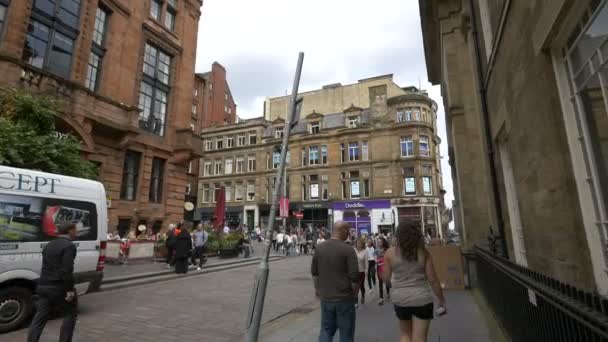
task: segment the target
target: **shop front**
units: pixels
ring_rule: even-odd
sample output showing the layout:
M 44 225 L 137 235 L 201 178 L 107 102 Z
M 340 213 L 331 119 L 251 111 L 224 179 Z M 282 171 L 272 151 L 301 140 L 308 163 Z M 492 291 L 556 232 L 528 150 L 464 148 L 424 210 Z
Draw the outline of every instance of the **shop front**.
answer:
M 227 206 L 225 213 L 225 221 L 228 226 L 233 229 L 238 227 L 243 222 L 243 216 L 244 206 Z M 212 225 L 214 220 L 215 212 L 215 207 L 204 207 L 202 208 L 197 208 L 195 211 L 193 216 L 194 220 L 199 222 L 205 225 Z
M 333 203 L 334 223 L 340 220 L 350 223 L 352 229 L 356 231 L 357 235 L 368 235 L 376 233 L 384 229 L 393 229 L 395 221 L 395 216 L 391 208 L 391 204 L 390 200 L 379 199 L 379 200 L 338 201 Z
M 292 202 L 289 206 L 290 215 L 288 221 L 289 224 L 295 227 L 308 228 L 308 227 L 315 228 L 320 228 L 331 229 L 331 203 L 323 201 L 317 202 Z M 302 213 L 302 219 L 299 220 L 296 216 L 297 211 Z

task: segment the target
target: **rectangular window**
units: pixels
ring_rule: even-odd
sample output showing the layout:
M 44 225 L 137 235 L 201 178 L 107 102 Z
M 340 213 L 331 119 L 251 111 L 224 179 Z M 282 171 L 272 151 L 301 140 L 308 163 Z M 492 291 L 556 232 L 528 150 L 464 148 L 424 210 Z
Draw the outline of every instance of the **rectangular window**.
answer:
M 340 145 L 341 157 L 341 162 L 344 163 L 346 159 L 345 154 L 345 146 L 342 142 Z
M 306 149 L 306 147 L 302 147 L 301 153 L 302 161 L 302 166 L 307 166 L 308 164 L 308 155 Z
M 349 161 L 358 161 L 359 159 L 359 146 L 357 142 L 352 142 L 348 144 L 349 154 Z
M 226 202 L 228 202 L 232 201 L 232 188 L 230 183 L 226 183 L 225 186 L 225 198 Z
M 419 139 L 419 151 L 421 156 L 429 156 L 429 140 L 428 136 L 423 136 L 422 134 Z
M 346 191 L 347 190 L 346 187 L 346 183 L 347 182 L 343 181 L 341 183 L 341 197 L 342 199 L 346 199 L 347 198 Z
M 316 121 L 318 122 L 311 122 L 309 125 L 309 132 L 312 134 L 316 134 L 320 132 L 320 122 Z
M 163 183 L 163 179 L 165 163 L 164 159 L 154 157 L 152 163 L 152 167 L 150 184 L 149 195 L 149 201 L 153 203 L 162 203 Z
M 404 136 L 406 137 L 401 137 L 400 145 L 401 151 L 401 157 L 406 157 L 413 156 L 413 141 L 411 136 Z
M 413 117 L 412 115 L 412 111 L 413 110 L 409 109 L 405 111 L 405 120 L 408 121 L 412 121 Z
M 143 75 L 141 84 L 139 100 L 139 107 L 142 111 L 140 114 L 139 122 L 140 128 L 157 135 L 163 136 L 167 111 L 168 94 L 170 90 L 169 86 L 171 59 L 169 55 L 146 42 L 144 52 Z
M 249 181 L 247 184 L 247 201 L 254 201 L 255 199 L 255 182 L 253 181 Z
M 160 20 L 161 11 L 162 5 L 158 0 L 151 0 L 150 11 L 150 16 L 156 20 Z
M 210 176 L 212 173 L 212 169 L 211 162 L 209 161 L 205 161 L 207 162 L 204 162 L 203 172 L 203 176 Z
M 362 160 L 364 161 L 368 161 L 369 157 L 368 145 L 367 141 L 363 141 L 362 144 Z
M 359 116 L 349 116 L 347 120 L 347 124 L 349 128 L 355 128 L 358 126 L 359 122 Z
M 304 200 L 304 201 L 308 199 L 307 195 L 308 193 L 306 178 L 306 176 L 302 176 L 302 183 L 301 181 L 302 187 L 301 185 L 302 191 L 302 200 Z
M 328 184 L 326 183 L 322 183 L 322 199 L 324 200 L 328 200 Z
M 327 145 L 322 145 L 321 148 L 321 164 L 325 164 L 324 165 L 328 163 L 328 156 Z
M 243 199 L 243 193 L 244 191 L 242 183 L 236 183 L 235 190 L 235 201 L 242 201 Z
M 205 149 L 206 151 L 210 151 L 213 150 L 213 141 L 209 139 L 205 141 Z
M 174 31 L 175 27 L 176 15 L 175 10 L 170 8 L 171 7 L 167 7 L 167 9 L 165 13 L 164 24 L 164 25 L 168 30 L 173 31 Z
M 397 122 L 400 123 L 404 122 L 405 120 L 405 114 L 404 110 L 397 110 L 396 114 L 397 116 Z
M 195 88 L 193 90 L 193 96 L 196 97 L 198 96 L 198 90 L 199 89 Z
M 351 181 L 350 182 L 350 197 L 353 198 L 360 198 L 360 182 L 357 180 L 353 180 Z
M 249 156 L 248 159 L 248 172 L 255 172 L 256 170 L 256 160 L 254 156 Z
M 364 182 L 363 197 L 370 197 L 370 187 L 369 180 L 367 179 L 365 179 Z
M 283 127 L 276 127 L 275 130 L 275 138 L 282 138 L 283 136 Z
M 122 178 L 120 199 L 125 200 L 135 200 L 137 191 L 139 172 L 141 156 L 141 153 L 132 151 L 126 151 L 125 156 L 123 167 L 123 173 Z
M 409 196 L 416 195 L 416 190 L 415 177 L 411 177 L 409 176 L 404 178 L 404 195 Z
M 236 173 L 243 173 L 245 172 L 244 157 L 237 157 L 236 162 Z
M 197 114 L 197 105 L 195 104 L 193 104 L 191 109 L 191 113 L 195 115 Z
M 219 199 L 220 188 L 221 190 L 220 184 L 215 183 L 217 184 L 214 185 L 213 194 L 213 199 L 212 199 L 214 203 L 217 202 L 218 197 Z
M 424 195 L 432 195 L 432 178 L 429 176 L 423 176 L 422 179 L 423 191 Z
M 281 157 L 280 153 L 281 152 L 275 151 L 273 153 L 272 165 L 273 169 L 275 169 L 279 167 L 280 163 L 280 159 Z
M 3 30 L 4 24 L 5 23 L 7 6 L 6 4 L 0 4 L 0 32 L 4 31 Z
M 317 183 L 311 183 L 310 186 L 310 200 L 315 200 L 319 199 L 319 184 Z
M 90 52 L 89 58 L 86 78 L 85 83 L 86 87 L 92 91 L 96 91 L 97 89 L 99 72 L 100 72 L 101 57 L 94 52 Z
M 204 184 L 202 188 L 203 188 L 202 195 L 202 202 L 204 203 L 208 203 L 210 200 L 210 189 L 208 184 Z
M 224 172 L 227 176 L 228 175 L 232 174 L 233 170 L 233 159 L 225 159 L 225 163 Z
M 237 137 L 237 146 L 244 146 L 246 143 L 246 139 L 244 134 L 239 134 Z
M 413 110 L 414 120 L 416 121 L 420 121 L 420 111 L 419 109 L 415 109 Z
M 309 164 L 312 165 L 318 165 L 319 163 L 319 155 L 318 146 L 310 146 L 309 149 Z
M 249 145 L 255 145 L 257 142 L 257 137 L 255 132 L 250 132 L 249 135 Z
M 227 148 L 231 148 L 234 147 L 234 137 L 230 136 L 231 137 L 227 137 Z
M 219 136 L 221 137 L 216 137 L 216 149 L 223 149 L 223 137 Z
M 60 33 L 56 30 L 62 30 L 63 33 L 66 28 L 59 22 L 53 22 L 52 26 L 48 26 L 42 23 L 43 17 L 39 21 L 35 19 L 40 17 L 36 10 L 33 10 L 27 33 L 25 45 L 23 51 L 22 59 L 29 64 L 38 68 L 44 69 L 63 78 L 68 79 L 71 71 L 72 57 L 76 32 L 69 35 Z
M 214 174 L 217 175 L 221 175 L 222 173 L 222 161 L 220 160 L 216 160 L 215 163 L 215 170 Z
M 96 11 L 96 16 L 94 25 L 93 36 L 93 43 L 94 43 L 101 47 L 104 46 L 106 26 L 106 22 L 108 14 L 106 11 L 98 7 Z

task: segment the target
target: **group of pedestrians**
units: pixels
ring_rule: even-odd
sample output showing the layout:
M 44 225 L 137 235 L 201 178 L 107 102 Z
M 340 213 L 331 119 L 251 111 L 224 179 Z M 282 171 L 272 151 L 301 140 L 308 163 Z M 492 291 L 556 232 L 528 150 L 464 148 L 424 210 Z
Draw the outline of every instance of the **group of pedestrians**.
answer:
M 331 238 L 318 246 L 312 260 L 311 268 L 316 294 L 321 300 L 321 325 L 319 342 L 332 341 L 335 334 L 339 329 L 341 342 L 350 342 L 354 340 L 357 304 L 365 304 L 365 279 L 371 292 L 377 286 L 380 299 L 378 304 L 382 305 L 389 300 L 393 303 L 395 315 L 399 321 L 401 341 L 424 342 L 427 338 L 430 321 L 434 315 L 433 292 L 439 304 L 436 314 L 440 315 L 446 313 L 446 303 L 429 254 L 425 247 L 422 231 L 417 224 L 405 223 L 399 225 L 392 243 L 384 236 L 380 236 L 375 240 L 356 240 L 353 246 L 346 242 L 351 234 L 348 222 L 340 221 L 335 224 Z
M 188 272 L 189 267 L 196 268 L 199 272 L 206 261 L 204 254 L 209 235 L 203 228 L 203 224 L 198 224 L 196 229 L 190 234 L 191 223 L 187 222 L 181 222 L 176 225 L 170 224 L 166 235 L 165 244 L 167 251 L 166 262 L 168 268 L 174 267 L 177 274 L 184 274 Z
M 299 255 L 309 255 L 313 254 L 317 245 L 325 241 L 325 235 L 324 230 L 315 231 L 311 228 L 301 229 L 291 228 L 286 231 L 283 229 L 273 232 L 271 239 L 271 246 L 275 253 L 281 253 L 287 256 L 287 257 Z

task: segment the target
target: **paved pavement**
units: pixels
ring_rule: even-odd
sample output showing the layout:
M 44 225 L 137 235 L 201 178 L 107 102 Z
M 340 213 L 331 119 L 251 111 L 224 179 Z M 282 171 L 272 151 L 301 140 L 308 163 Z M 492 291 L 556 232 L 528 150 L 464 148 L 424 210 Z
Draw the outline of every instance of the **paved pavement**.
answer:
M 77 341 L 144 341 L 200 341 L 219 342 L 239 340 L 244 330 L 256 265 L 242 268 L 207 274 L 108 292 L 91 294 L 80 298 L 80 311 Z M 303 256 L 278 261 L 271 263 L 269 289 L 263 318 L 264 322 L 286 314 L 294 308 L 314 302 L 311 279 L 309 273 L 311 257 Z M 54 320 L 48 324 L 41 342 L 57 341 L 60 320 Z M 22 330 L 1 336 L 2 342 L 21 342 L 25 340 L 26 331 Z
M 455 341 L 478 342 L 491 342 L 490 334 L 485 321 L 477 305 L 468 291 L 446 291 L 449 314 L 432 320 L 428 341 L 433 342 Z M 317 304 L 294 312 L 266 325 L 262 330 L 260 340 L 266 342 L 308 342 L 317 340 L 320 326 L 320 312 Z M 368 342 L 399 341 L 399 326 L 392 307 L 389 301 L 382 306 L 377 305 L 377 296 L 375 292 L 365 305 L 360 305 L 357 311 L 356 341 Z M 338 340 L 337 335 L 334 340 Z

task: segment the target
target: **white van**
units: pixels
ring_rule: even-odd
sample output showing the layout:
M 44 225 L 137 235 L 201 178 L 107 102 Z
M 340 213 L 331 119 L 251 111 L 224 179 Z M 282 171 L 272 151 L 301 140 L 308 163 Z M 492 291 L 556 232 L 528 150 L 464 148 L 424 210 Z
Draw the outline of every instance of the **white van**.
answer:
M 0 333 L 18 328 L 33 314 L 34 308 L 32 297 L 42 264 L 42 251 L 45 245 L 57 236 L 57 227 L 64 222 L 76 222 L 78 234 L 76 241 L 77 251 L 74 270 L 78 293 L 83 293 L 98 290 L 101 284 L 105 259 L 107 224 L 107 206 L 105 191 L 102 184 L 95 181 L 3 166 L 0 165 Z

